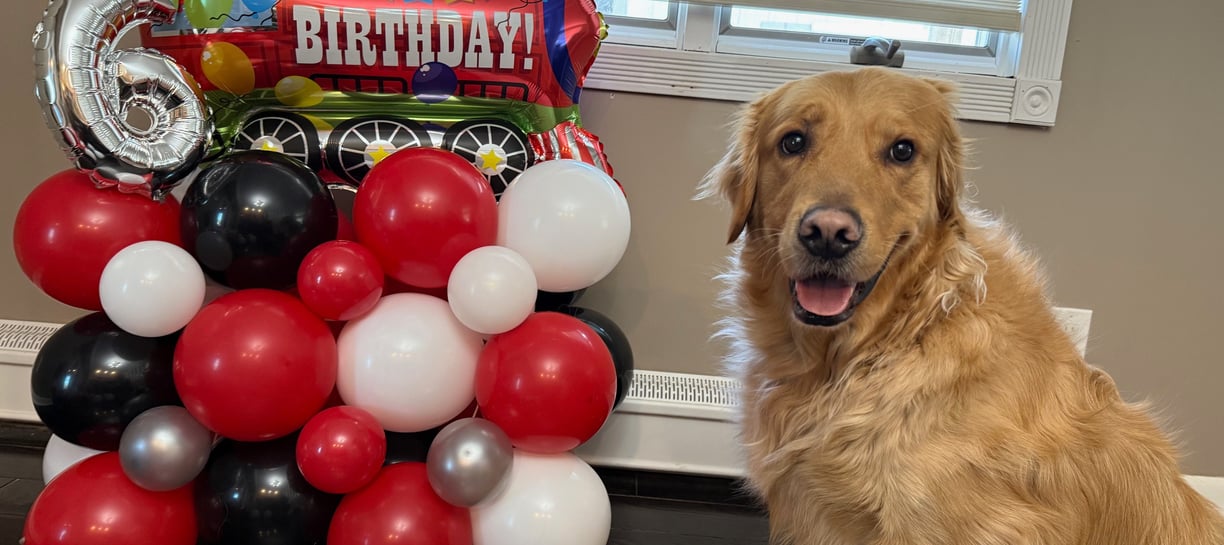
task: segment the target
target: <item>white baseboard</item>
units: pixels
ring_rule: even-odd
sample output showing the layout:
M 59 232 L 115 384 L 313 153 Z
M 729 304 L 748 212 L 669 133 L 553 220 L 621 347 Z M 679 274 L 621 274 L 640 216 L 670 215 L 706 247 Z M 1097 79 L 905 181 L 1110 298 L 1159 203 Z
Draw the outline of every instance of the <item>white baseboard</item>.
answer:
M 1191 486 L 1210 501 L 1221 507 L 1224 511 L 1224 477 L 1215 477 L 1191 475 L 1186 475 L 1185 479 Z
M 30 389 L 30 370 L 36 356 L 44 341 L 63 324 L 12 320 L 0 320 L 0 419 L 4 419 L 38 423 L 39 419 L 33 408 Z
M 742 475 L 742 451 L 737 444 L 734 423 L 737 381 L 720 377 L 639 370 L 635 372 L 632 386 L 624 401 L 594 438 L 578 448 L 575 453 L 594 465 L 642 470 L 738 478 Z
M 30 366 L 23 364 L 13 364 L 5 362 L 0 362 L 0 419 L 14 420 L 29 422 L 38 422 L 38 417 L 34 411 L 30 395 Z

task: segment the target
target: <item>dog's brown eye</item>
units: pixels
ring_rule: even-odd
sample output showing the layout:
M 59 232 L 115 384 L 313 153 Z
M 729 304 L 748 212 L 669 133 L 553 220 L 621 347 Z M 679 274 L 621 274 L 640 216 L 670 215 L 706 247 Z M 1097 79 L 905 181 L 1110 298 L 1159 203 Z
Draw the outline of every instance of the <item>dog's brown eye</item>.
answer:
M 782 137 L 780 144 L 780 149 L 784 154 L 791 155 L 800 153 L 806 149 L 807 144 L 805 135 L 799 132 L 791 132 Z
M 892 145 L 889 152 L 891 160 L 901 163 L 906 163 L 913 159 L 914 151 L 914 146 L 911 140 L 899 140 Z

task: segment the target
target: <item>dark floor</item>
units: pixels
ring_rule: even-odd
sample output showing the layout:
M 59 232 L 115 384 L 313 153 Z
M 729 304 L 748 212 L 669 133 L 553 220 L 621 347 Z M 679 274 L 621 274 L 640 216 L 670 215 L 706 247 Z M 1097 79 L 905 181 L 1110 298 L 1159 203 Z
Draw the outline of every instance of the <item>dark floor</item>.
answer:
M 766 545 L 767 525 L 764 515 L 729 480 L 598 468 L 612 499 L 612 530 L 609 545 Z M 41 489 L 41 448 L 49 437 L 42 427 L 0 421 L 0 545 L 16 544 L 20 538 L 24 516 Z

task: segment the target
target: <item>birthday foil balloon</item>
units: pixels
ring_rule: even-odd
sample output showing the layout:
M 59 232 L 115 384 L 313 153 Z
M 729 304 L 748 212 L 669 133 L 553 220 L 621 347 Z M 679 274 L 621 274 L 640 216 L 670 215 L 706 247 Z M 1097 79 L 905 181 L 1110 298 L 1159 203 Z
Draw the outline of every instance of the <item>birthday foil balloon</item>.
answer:
M 612 173 L 599 139 L 582 127 L 578 104 L 585 78 L 607 29 L 592 0 L 184 0 L 179 8 L 179 16 L 142 29 L 142 44 L 171 56 L 199 82 L 216 125 L 213 153 L 243 149 L 271 150 L 289 155 L 317 171 L 328 184 L 357 188 L 373 166 L 394 152 L 411 147 L 439 147 L 469 160 L 486 176 L 496 196 L 521 173 L 538 161 L 577 159 Z
M 210 145 L 213 124 L 201 89 L 175 60 L 159 52 L 144 49 L 124 50 L 113 47 L 124 30 L 146 23 L 157 24 L 173 21 L 180 6 L 179 0 L 52 0 L 34 32 L 35 92 L 47 124 L 76 168 L 88 173 L 97 185 L 160 198 L 196 168 Z

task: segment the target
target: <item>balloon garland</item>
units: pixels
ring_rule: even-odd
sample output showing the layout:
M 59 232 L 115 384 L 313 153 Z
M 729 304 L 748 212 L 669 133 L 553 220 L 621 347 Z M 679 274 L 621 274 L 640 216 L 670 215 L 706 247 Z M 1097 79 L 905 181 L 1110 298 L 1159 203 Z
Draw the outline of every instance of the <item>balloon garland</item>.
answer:
M 597 137 L 582 127 L 578 104 L 582 83 L 607 29 L 592 0 L 483 0 L 395 5 L 365 0 L 52 0 L 35 34 L 36 93 L 49 126 L 74 167 L 44 180 L 22 203 L 14 230 L 14 251 L 25 275 L 49 297 L 90 313 L 60 328 L 42 347 L 31 373 L 36 412 L 53 434 L 43 457 L 45 488 L 32 506 L 23 532 L 26 545 L 197 544 L 605 544 L 612 515 L 606 489 L 592 468 L 571 452 L 596 434 L 626 395 L 634 361 L 627 337 L 607 316 L 576 305 L 585 290 L 608 276 L 627 250 L 630 210 Z M 142 50 L 112 48 L 118 31 L 141 22 Z M 353 196 L 351 213 L 338 196 Z

